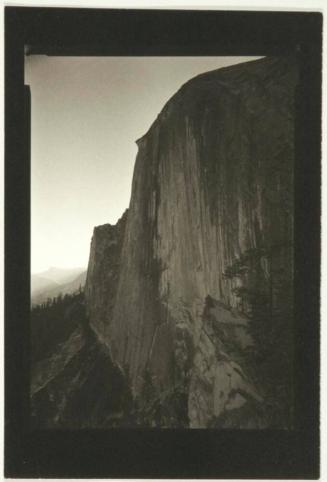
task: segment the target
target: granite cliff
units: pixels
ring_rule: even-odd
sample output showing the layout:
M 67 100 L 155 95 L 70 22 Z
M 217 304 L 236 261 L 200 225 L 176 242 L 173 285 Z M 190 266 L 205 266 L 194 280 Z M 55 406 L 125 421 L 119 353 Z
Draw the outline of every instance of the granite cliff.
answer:
M 267 58 L 206 73 L 191 79 L 170 99 L 146 134 L 139 140 L 129 208 L 116 226 L 106 225 L 94 228 L 85 291 L 87 328 L 77 328 L 56 357 L 56 375 L 51 378 L 51 398 L 65 391 L 60 378 L 69 380 L 70 392 L 77 379 L 72 407 L 79 407 L 77 400 L 91 390 L 96 398 L 88 408 L 87 423 L 75 422 L 82 426 L 111 426 L 112 410 L 107 413 L 105 406 L 98 410 L 99 398 L 112 399 L 114 390 L 128 393 L 129 404 L 119 407 L 120 394 L 116 393 L 115 417 L 120 410 L 134 413 L 131 425 L 159 427 L 224 428 L 286 428 L 292 426 L 292 332 L 294 108 L 297 80 L 296 62 L 289 58 Z M 49 386 L 42 364 L 36 372 L 34 387 L 49 400 Z M 92 374 L 99 359 L 101 390 L 95 388 L 92 378 L 79 376 L 81 367 Z M 63 378 L 63 367 L 72 366 L 70 374 Z M 114 372 L 119 384 L 109 384 Z M 50 425 L 56 417 L 51 414 Z M 126 420 L 125 413 L 119 420 Z
M 146 380 L 150 380 L 154 393 L 167 393 L 181 386 L 187 402 L 187 414 L 190 427 L 205 427 L 220 420 L 221 426 L 232 426 L 233 416 L 226 418 L 226 414 L 247 413 L 237 423 L 240 427 L 259 428 L 268 425 L 264 402 L 266 391 L 256 379 L 254 358 L 246 361 L 244 354 L 255 350 L 256 339 L 250 328 L 256 307 L 254 299 L 267 295 L 266 309 L 262 326 L 277 326 L 281 315 L 285 327 L 291 323 L 291 302 L 293 214 L 294 110 L 297 75 L 294 61 L 288 58 L 279 59 L 268 58 L 206 73 L 187 82 L 166 105 L 147 133 L 137 141 L 139 149 L 135 166 L 129 212 L 118 224 L 114 243 L 110 232 L 98 227 L 93 237 L 86 287 L 86 297 L 89 308 L 90 324 L 100 340 L 107 347 L 113 361 L 129 379 L 134 396 L 141 398 Z M 288 288 L 286 300 L 282 301 L 280 292 Z M 291 357 L 291 345 L 285 347 Z

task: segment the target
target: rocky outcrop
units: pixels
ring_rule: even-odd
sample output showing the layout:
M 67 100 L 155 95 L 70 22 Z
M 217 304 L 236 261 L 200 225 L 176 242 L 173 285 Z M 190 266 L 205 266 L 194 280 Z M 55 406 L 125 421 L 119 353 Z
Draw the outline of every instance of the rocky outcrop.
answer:
M 186 83 L 166 105 L 146 135 L 137 141 L 139 149 L 135 166 L 129 211 L 115 228 L 108 225 L 96 229 L 93 238 L 86 287 L 86 295 L 91 325 L 98 337 L 108 348 L 112 360 L 129 378 L 134 395 L 140 398 L 145 382 L 145 373 L 149 373 L 158 393 L 183 385 L 187 393 L 187 411 L 190 427 L 205 427 L 215 424 L 220 427 L 259 428 L 268 425 L 263 408 L 266 390 L 258 384 L 254 365 L 250 366 L 243 355 L 257 343 L 248 327 L 255 305 L 240 292 L 257 293 L 261 286 L 269 298 L 269 310 L 272 325 L 282 311 L 275 279 L 284 270 L 283 278 L 290 284 L 292 279 L 294 121 L 294 105 L 297 77 L 295 62 L 289 58 L 280 59 L 268 58 L 203 74 Z
M 85 290 L 53 300 L 47 304 L 32 309 L 31 326 L 32 358 L 30 392 L 32 426 L 40 428 L 102 428 L 118 426 L 129 426 L 137 424 L 129 387 L 126 378 L 118 367 L 113 364 L 108 348 L 105 343 L 107 325 L 104 316 L 109 316 L 114 303 L 120 264 L 120 257 L 127 214 L 127 210 L 115 226 L 108 224 L 96 227 L 93 235 Z M 86 294 L 88 298 L 87 308 L 83 300 Z
M 92 331 L 79 326 L 65 341 L 60 344 L 42 360 L 33 366 L 31 381 L 31 423 L 34 428 L 62 428 L 66 429 L 101 428 L 130 425 L 130 416 L 132 412 L 132 400 L 129 389 L 124 378 L 118 368 L 114 366 L 106 348 L 99 343 Z
M 242 362 L 242 352 L 254 344 L 247 330 L 249 321 L 245 316 L 208 297 L 207 299 L 202 322 L 201 333 L 193 361 L 193 366 L 189 389 L 189 398 L 188 405 L 191 427 L 198 428 L 214 425 L 215 421 L 223 414 L 230 414 L 244 406 L 255 406 L 256 410 L 250 410 L 251 417 L 244 417 L 234 428 L 260 428 L 265 427 L 265 419 L 257 409 L 263 401 L 263 397 L 250 379 Z M 225 423 L 221 427 L 226 428 Z
M 108 338 L 109 323 L 114 305 L 121 263 L 121 252 L 122 248 L 128 211 L 127 209 L 116 225 L 105 224 L 94 228 L 91 244 L 90 254 L 85 289 L 85 294 L 87 301 L 87 311 L 91 326 L 101 341 L 106 342 Z

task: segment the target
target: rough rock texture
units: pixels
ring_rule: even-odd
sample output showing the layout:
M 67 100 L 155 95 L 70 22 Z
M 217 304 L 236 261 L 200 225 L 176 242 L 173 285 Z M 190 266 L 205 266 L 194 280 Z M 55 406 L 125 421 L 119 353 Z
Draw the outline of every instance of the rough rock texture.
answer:
M 191 427 L 199 428 L 208 426 L 216 418 L 220 417 L 223 413 L 238 409 L 249 402 L 259 405 L 263 400 L 261 395 L 251 381 L 238 360 L 242 351 L 253 344 L 252 340 L 247 331 L 248 319 L 242 314 L 230 309 L 217 301 L 210 299 L 210 303 L 206 305 L 204 312 L 200 338 L 193 361 L 192 375 L 189 390 L 189 401 L 188 405 Z M 264 418 L 255 413 L 251 418 L 247 417 L 242 419 L 235 428 L 262 428 L 266 425 Z
M 87 308 L 90 324 L 100 340 L 107 340 L 108 336 L 108 319 L 110 319 L 115 300 L 121 260 L 121 253 L 123 242 L 128 211 L 126 210 L 121 219 L 114 225 L 107 224 L 95 227 L 92 238 L 85 290 L 85 295 L 88 301 Z
M 31 381 L 31 417 L 32 425 L 36 428 L 69 428 L 73 429 L 114 427 L 119 421 L 119 426 L 124 426 L 127 422 L 124 412 L 131 412 L 131 399 L 129 390 L 119 369 L 113 365 L 107 350 L 97 340 L 92 331 L 78 327 L 67 340 L 60 344 L 41 361 L 33 366 Z
M 134 172 L 131 200 L 125 229 L 108 227 L 97 228 L 93 238 L 86 290 L 91 326 L 110 351 L 112 359 L 124 372 L 128 371 L 134 395 L 141 395 L 146 369 L 151 373 L 158 391 L 172 388 L 182 382 L 187 388 L 189 426 L 206 428 L 213 420 L 251 405 L 250 414 L 238 425 L 247 428 L 265 427 L 265 418 L 258 416 L 263 395 L 237 360 L 237 353 L 254 343 L 247 331 L 247 309 L 242 304 L 235 288 L 242 286 L 243 278 L 225 276 L 226 270 L 247 251 L 262 249 L 267 255 L 260 256 L 260 273 L 251 283 L 267 283 L 281 265 L 286 269 L 288 279 L 292 279 L 292 256 L 293 216 L 294 104 L 297 76 L 295 63 L 290 58 L 278 59 L 269 58 L 202 74 L 186 83 L 166 105 L 146 135 L 137 141 L 139 149 Z M 278 306 L 271 288 L 271 311 Z M 206 300 L 209 295 L 212 306 L 208 308 Z M 231 426 L 225 416 L 223 426 Z M 121 256 L 119 243 L 123 239 Z

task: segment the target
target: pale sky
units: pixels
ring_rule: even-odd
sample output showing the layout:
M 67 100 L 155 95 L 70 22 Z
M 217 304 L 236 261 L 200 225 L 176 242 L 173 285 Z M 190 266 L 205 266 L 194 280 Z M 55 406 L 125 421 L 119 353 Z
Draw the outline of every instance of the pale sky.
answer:
M 135 141 L 144 135 L 170 97 L 187 81 L 198 74 L 218 68 L 246 61 L 253 60 L 258 57 L 62 57 L 28 56 L 25 62 L 25 83 L 30 85 L 32 110 L 31 141 L 31 273 L 41 272 L 52 266 L 66 268 L 87 267 L 91 239 L 94 226 L 107 223 L 115 224 L 129 204 L 133 170 L 137 149 Z

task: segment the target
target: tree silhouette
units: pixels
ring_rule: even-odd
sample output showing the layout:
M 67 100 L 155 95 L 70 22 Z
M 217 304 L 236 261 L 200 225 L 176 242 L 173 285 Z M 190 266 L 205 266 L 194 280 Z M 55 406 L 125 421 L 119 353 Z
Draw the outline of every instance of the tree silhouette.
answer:
M 240 301 L 240 307 L 249 317 L 249 333 L 254 341 L 254 346 L 247 349 L 245 356 L 251 372 L 265 394 L 267 415 L 270 419 L 270 427 L 289 428 L 292 424 L 293 388 L 293 375 L 292 371 L 293 355 L 293 282 L 291 257 L 292 251 L 289 244 L 279 245 L 268 248 L 252 249 L 245 252 L 238 258 L 225 270 L 224 277 L 232 282 L 238 279 L 238 286 L 233 289 L 236 296 Z

